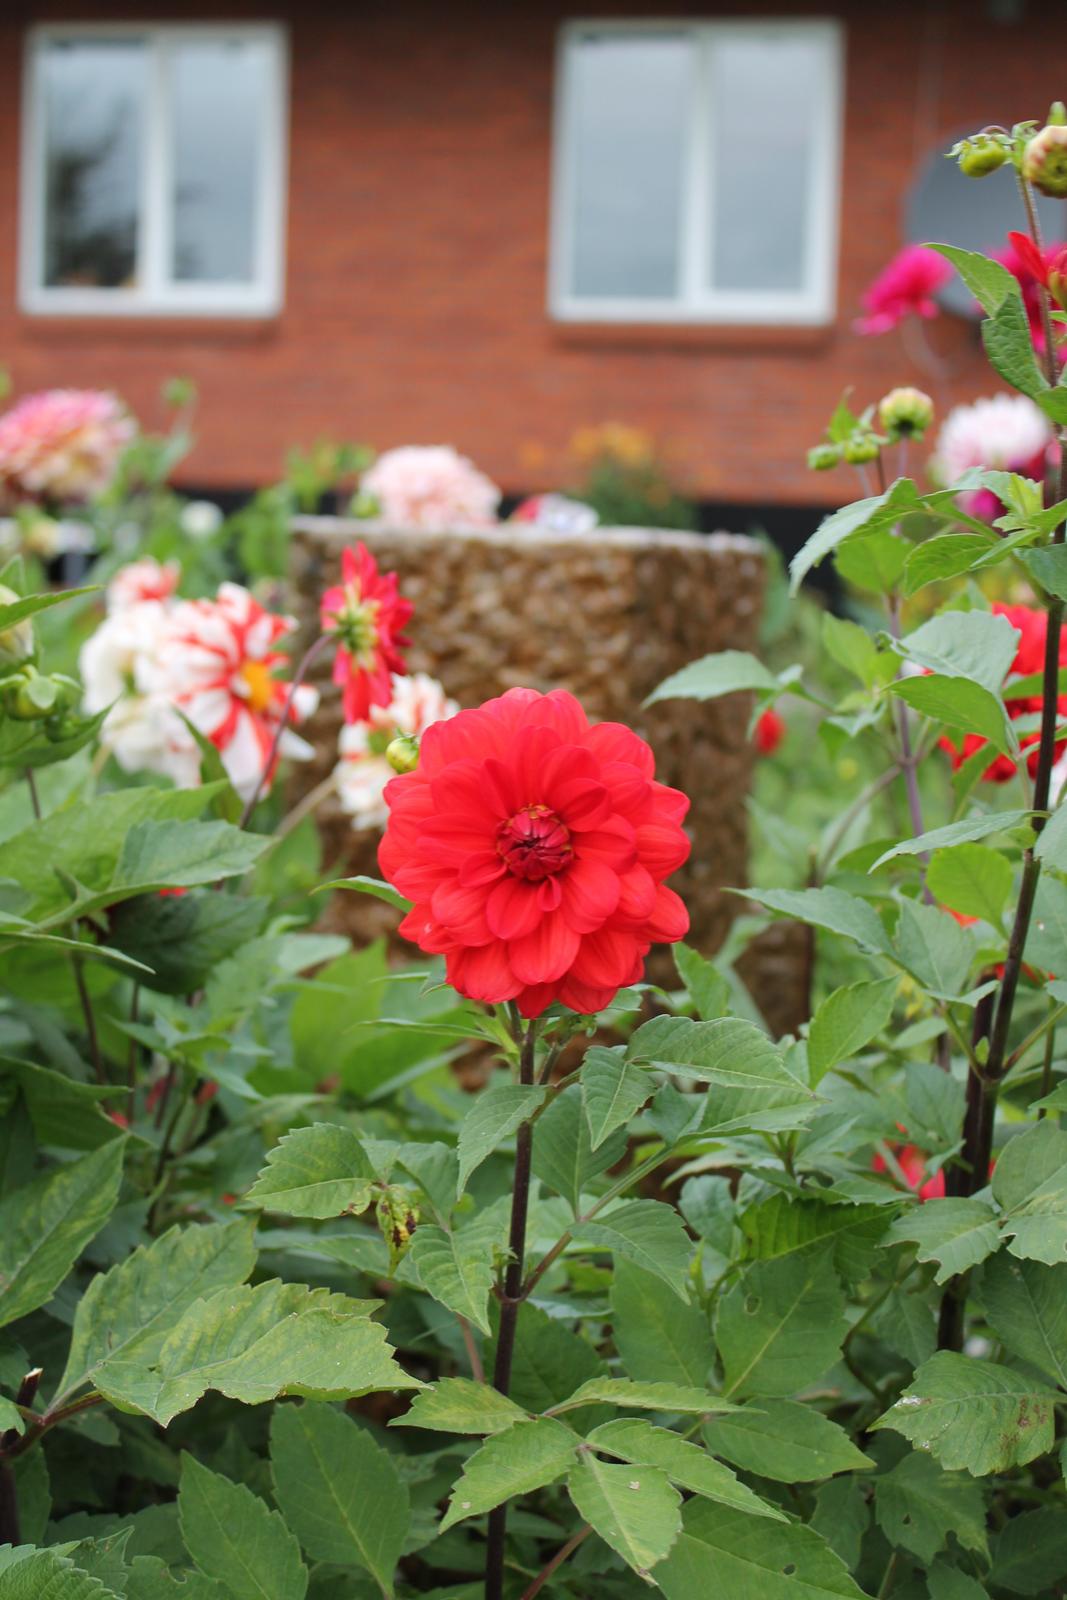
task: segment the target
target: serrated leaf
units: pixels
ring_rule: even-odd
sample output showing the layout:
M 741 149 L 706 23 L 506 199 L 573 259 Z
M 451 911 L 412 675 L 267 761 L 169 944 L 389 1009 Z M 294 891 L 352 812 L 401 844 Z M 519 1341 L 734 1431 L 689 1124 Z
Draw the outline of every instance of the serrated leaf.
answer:
M 143 1412 L 164 1425 L 212 1389 L 250 1405 L 286 1394 L 345 1399 L 376 1390 L 394 1390 L 423 1387 L 395 1363 L 383 1326 L 369 1319 L 368 1304 L 320 1289 L 272 1280 L 255 1286 L 223 1290 L 193 1304 L 167 1338 L 155 1364 L 113 1360 L 97 1373 L 97 1387 L 120 1408 Z
M 0 1600 L 118 1600 L 115 1591 L 88 1574 L 78 1570 L 70 1560 L 51 1550 L 36 1550 L 0 1572 Z
M 714 1332 L 724 1371 L 724 1392 L 728 1397 L 751 1395 L 784 1396 L 821 1377 L 837 1360 L 848 1325 L 844 1312 L 844 1295 L 827 1254 L 808 1256 L 792 1256 L 751 1265 L 719 1301 Z
M 157 992 L 186 996 L 204 986 L 219 963 L 233 955 L 240 946 L 260 932 L 268 904 L 261 898 L 205 892 L 180 896 L 138 895 L 111 909 L 108 920 L 110 945 L 129 957 L 139 957 L 150 969 L 143 986 Z
M 416 1229 L 407 1257 L 424 1289 L 436 1300 L 456 1314 L 465 1318 L 484 1333 L 489 1334 L 488 1303 L 494 1272 L 492 1256 L 480 1241 L 467 1242 L 462 1235 L 424 1224 Z
M 800 890 L 745 890 L 746 897 L 786 916 L 852 939 L 865 949 L 884 954 L 892 952 L 889 936 L 873 906 L 868 902 L 834 887 L 823 887 Z
M 687 944 L 680 943 L 674 947 L 673 955 L 676 968 L 701 1019 L 707 1021 L 714 1020 L 726 1012 L 730 997 L 730 987 L 726 979 L 708 958 Z
M 998 550 L 1003 541 L 992 534 L 954 532 L 936 535 L 913 548 L 906 561 L 903 589 L 906 595 L 911 596 L 928 583 L 941 581 L 961 575 L 969 571 L 993 550 Z
M 626 1049 L 630 1061 L 645 1061 L 681 1077 L 709 1084 L 700 1126 L 703 1132 L 722 1132 L 754 1128 L 767 1129 L 793 1125 L 797 1113 L 816 1107 L 816 1098 L 808 1088 L 785 1069 L 779 1048 L 756 1025 L 732 1016 L 709 1022 L 695 1022 L 686 1018 L 662 1016 L 643 1024 L 632 1036 Z
M 218 1581 L 237 1600 L 303 1600 L 309 1579 L 297 1542 L 276 1510 L 272 1511 L 249 1489 L 213 1472 L 187 1453 L 182 1456 L 181 1482 L 178 1500 L 182 1536 L 193 1561 L 205 1575 Z
M 811 1022 L 808 1037 L 809 1082 L 814 1087 L 827 1072 L 842 1061 L 849 1059 L 879 1034 L 890 1019 L 898 986 L 898 979 L 890 978 L 846 986 L 835 990 L 819 1005 Z
M 1017 741 L 1001 700 L 987 688 L 966 678 L 941 673 L 896 680 L 889 690 L 922 715 L 949 728 L 982 736 L 999 751 L 1011 755 L 1017 754 Z
M 1039 585 L 1050 594 L 1060 599 L 1067 599 L 1067 547 L 1059 544 L 1019 552 L 1019 559 Z
M 888 1223 L 884 1207 L 876 1205 L 831 1204 L 797 1199 L 790 1194 L 780 1193 L 747 1208 L 738 1219 L 748 1246 L 747 1254 L 762 1260 L 772 1260 L 832 1247 L 834 1263 L 843 1276 L 855 1283 L 867 1275 Z
M 730 1600 L 863 1600 L 863 1593 L 853 1581 L 843 1563 L 818 1534 L 801 1524 L 755 1523 L 746 1514 L 697 1498 L 684 1506 L 683 1528 L 669 1556 L 655 1570 L 655 1582 L 669 1600 L 694 1600 L 698 1596 L 728 1596 Z
M 0 1073 L 9 1072 L 17 1081 L 39 1144 L 66 1150 L 88 1151 L 114 1140 L 118 1133 L 115 1123 L 106 1115 L 101 1104 L 125 1092 L 120 1086 L 82 1083 L 61 1072 L 38 1065 L 0 1056 Z
M 569 1428 L 552 1418 L 543 1417 L 516 1423 L 507 1430 L 488 1439 L 464 1464 L 462 1473 L 453 1490 L 445 1517 L 440 1526 L 442 1532 L 464 1519 L 490 1510 L 499 1504 L 552 1482 L 566 1472 L 573 1463 L 579 1440 Z
M 591 1150 L 595 1152 L 612 1133 L 628 1124 L 653 1093 L 656 1087 L 646 1073 L 625 1061 L 623 1047 L 607 1048 L 593 1045 L 587 1052 L 582 1065 L 581 1080 L 584 1109 L 589 1130 Z
M 1067 1257 L 1067 1135 L 1047 1118 L 1006 1143 L 993 1169 L 992 1186 L 994 1198 L 1003 1208 L 1002 1229 L 1012 1255 L 1056 1265 Z
M 0 1203 L 0 1326 L 10 1323 L 45 1303 L 70 1269 L 87 1243 L 100 1231 L 115 1206 L 122 1177 L 125 1141 L 120 1137 L 77 1160 L 51 1170 L 6 1195 Z
M 542 1412 L 567 1399 L 581 1384 L 592 1378 L 604 1376 L 607 1368 L 589 1342 L 559 1320 L 528 1301 L 518 1319 L 513 1356 L 510 1397 L 528 1411 Z
M 1030 814 L 1027 810 L 1016 810 L 979 814 L 960 822 L 933 829 L 913 838 L 899 842 L 880 856 L 870 868 L 872 872 L 896 856 L 922 854 L 984 838 L 996 833 L 1009 831 L 1018 827 L 1028 821 Z
M 482 1092 L 466 1110 L 458 1137 L 459 1180 L 458 1193 L 461 1197 L 471 1173 L 496 1149 L 500 1141 L 516 1131 L 543 1102 L 547 1091 L 545 1087 L 509 1083 L 496 1085 Z
M 834 554 L 834 563 L 838 573 L 846 582 L 881 597 L 895 589 L 903 572 L 909 553 L 914 548 L 909 541 L 887 529 L 883 529 L 872 534 L 852 538 L 839 545 Z
M 930 619 L 897 643 L 897 647 L 906 657 L 932 673 L 964 678 L 981 685 L 993 693 L 998 691 L 1016 656 L 1020 633 L 1003 614 L 978 611 L 948 611 Z
M 753 691 L 767 692 L 778 690 L 778 680 L 759 659 L 747 652 L 730 650 L 703 657 L 665 679 L 645 700 L 646 706 L 665 699 L 680 698 L 707 700 L 738 692 Z
M 692 1246 L 679 1214 L 670 1206 L 653 1200 L 631 1200 L 590 1220 L 577 1222 L 572 1231 L 576 1244 L 609 1250 L 624 1257 L 657 1276 L 683 1300 L 687 1299 Z
M 389 1453 L 377 1444 L 369 1432 L 342 1412 L 326 1405 L 308 1403 L 275 1407 L 271 1425 L 271 1471 L 277 1505 L 305 1551 L 312 1559 L 345 1567 L 355 1565 L 371 1574 L 387 1600 L 393 1596 L 393 1578 L 408 1532 L 410 1517 L 409 1491 Z
M 693 1386 L 705 1385 L 714 1357 L 714 1351 L 707 1314 L 688 1299 L 682 1304 L 663 1295 L 659 1278 L 623 1257 L 616 1257 L 611 1290 L 614 1342 L 629 1377 L 635 1380 L 663 1380 Z
M 681 1527 L 681 1498 L 664 1473 L 651 1466 L 634 1467 L 604 1463 L 590 1455 L 584 1455 L 568 1476 L 568 1493 L 578 1513 L 633 1570 L 643 1576 L 667 1555 Z
M 581 1086 L 576 1084 L 569 1087 L 548 1106 L 537 1122 L 533 1143 L 533 1173 L 542 1183 L 565 1198 L 576 1216 L 581 1209 L 582 1193 L 592 1180 L 621 1160 L 626 1153 L 627 1135 L 623 1129 L 617 1129 L 594 1150 L 583 1108 Z
M 983 919 L 995 928 L 999 926 L 1013 883 L 1012 866 L 1006 858 L 994 851 L 974 843 L 965 843 L 937 851 L 930 860 L 927 872 L 927 886 L 936 901 L 958 912 Z
M 667 1413 L 711 1414 L 721 1411 L 735 1411 L 736 1407 L 722 1397 L 697 1387 L 663 1382 L 636 1382 L 622 1378 L 596 1377 L 585 1382 L 569 1397 L 551 1408 L 554 1413 L 570 1411 L 595 1402 L 604 1402 L 622 1409 L 652 1410 Z
M 436 1431 L 465 1434 L 494 1434 L 503 1431 L 517 1421 L 527 1420 L 527 1413 L 514 1402 L 487 1384 L 460 1377 L 439 1379 L 432 1387 L 419 1392 L 415 1397 L 409 1410 L 402 1416 L 391 1419 L 390 1426 L 415 1427 Z
M 598 1451 L 615 1456 L 624 1461 L 657 1467 L 673 1482 L 688 1490 L 755 1516 L 785 1521 L 779 1509 L 762 1499 L 737 1479 L 734 1473 L 706 1451 L 676 1434 L 638 1418 L 623 1418 L 601 1425 L 588 1435 L 587 1442 Z
M 988 1600 L 987 1591 L 978 1581 L 958 1568 L 947 1566 L 938 1561 L 927 1574 L 927 1583 L 931 1600 Z
M 885 1243 L 911 1242 L 917 1245 L 916 1258 L 922 1262 L 938 1261 L 939 1267 L 934 1280 L 940 1284 L 980 1263 L 999 1246 L 997 1219 L 991 1207 L 973 1198 L 934 1198 L 910 1208 L 892 1222 Z
M 1042 1596 L 1050 1592 L 1067 1570 L 1067 1522 L 1059 1506 L 1048 1505 L 1032 1511 L 1015 1512 L 996 1537 L 990 1581 L 997 1588 L 1028 1596 Z
M 1051 1376 L 1061 1388 L 1067 1389 L 1067 1264 L 1048 1266 L 1032 1260 L 1017 1260 L 1001 1252 L 988 1262 L 982 1275 L 981 1298 L 990 1325 L 997 1337 L 1010 1353 Z
M 873 1462 L 856 1447 L 845 1430 L 811 1406 L 790 1400 L 762 1397 L 727 1416 L 715 1418 L 704 1425 L 704 1437 L 709 1449 L 743 1470 L 776 1481 L 790 1483 L 815 1481 L 842 1472 L 872 1467 Z
M 139 1248 L 107 1272 L 94 1277 L 77 1305 L 68 1360 L 52 1403 L 56 1405 L 89 1381 L 95 1371 L 112 1359 L 154 1362 L 178 1318 L 197 1300 L 227 1285 L 239 1285 L 251 1274 L 256 1258 L 252 1223 L 234 1222 L 201 1226 L 177 1225 L 159 1238 Z
M 376 1174 L 356 1134 L 351 1129 L 337 1124 L 317 1123 L 309 1127 L 297 1128 L 285 1135 L 268 1155 L 266 1164 L 245 1197 L 244 1204 L 293 1216 L 323 1219 L 349 1214 L 357 1215 L 369 1207 Z
M 1000 376 L 1014 388 L 1032 398 L 1042 397 L 1050 387 L 1037 362 L 1028 318 L 1019 295 L 1007 294 L 995 311 L 984 319 L 981 325 L 982 342 L 990 363 Z
M 909 479 L 900 478 L 878 495 L 858 500 L 829 514 L 790 562 L 790 591 L 795 594 L 807 573 L 844 542 L 890 528 L 901 516 L 918 507 L 919 499 L 915 486 Z
M 875 1479 L 875 1511 L 877 1522 L 892 1544 L 903 1547 L 928 1564 L 953 1533 L 963 1547 L 983 1555 L 986 1551 L 986 1519 L 985 1502 L 981 1486 L 966 1474 L 944 1472 L 929 1455 L 911 1450 L 888 1472 Z
M 964 992 L 968 975 L 974 960 L 974 945 L 966 930 L 937 906 L 905 900 L 901 904 L 897 935 L 898 959 L 931 993 L 941 998 L 956 999 Z
M 1039 836 L 1034 852 L 1043 862 L 1061 872 L 1067 871 L 1067 812 L 1061 807 L 1054 811 Z
M 130 892 L 169 887 L 191 887 L 246 873 L 273 843 L 268 836 L 249 833 L 224 821 L 145 820 L 131 827 L 124 840 L 110 888 L 124 897 Z
M 918 1370 L 899 1401 L 872 1425 L 874 1429 L 891 1428 L 907 1437 L 918 1448 L 930 1451 L 947 1470 L 963 1469 L 977 1476 L 1023 1464 L 1051 1449 L 1055 1392 L 1007 1368 L 941 1350 Z
M 929 248 L 941 255 L 955 267 L 963 281 L 988 315 L 994 314 L 1007 297 L 1019 295 L 1019 282 L 1002 263 L 983 254 L 942 243 L 930 243 Z

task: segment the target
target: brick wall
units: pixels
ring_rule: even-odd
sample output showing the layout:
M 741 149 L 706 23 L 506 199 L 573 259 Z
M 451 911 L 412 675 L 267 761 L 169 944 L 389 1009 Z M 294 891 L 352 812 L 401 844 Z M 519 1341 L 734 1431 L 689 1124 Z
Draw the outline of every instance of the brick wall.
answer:
M 113 386 L 151 423 L 162 377 L 189 374 L 201 389 L 200 438 L 185 475 L 198 484 L 250 486 L 275 474 L 287 446 L 326 433 L 376 444 L 454 441 L 508 488 L 533 487 L 558 475 L 574 428 L 612 418 L 641 425 L 669 443 L 691 490 L 712 501 L 813 503 L 853 492 L 850 482 L 808 476 L 802 455 L 847 383 L 865 403 L 899 380 L 921 383 L 944 404 L 989 390 L 971 328 L 943 318 L 928 333 L 952 380 L 933 373 L 897 335 L 862 341 L 849 329 L 862 289 L 899 243 L 901 199 L 916 157 L 962 125 L 1038 114 L 1066 88 L 1052 39 L 1062 35 L 1061 5 L 1028 0 L 1020 23 L 990 23 L 981 0 L 825 5 L 847 22 L 846 137 L 838 320 L 827 330 L 584 329 L 553 325 L 544 312 L 554 33 L 569 12 L 554 3 L 409 0 L 351 5 L 314 0 L 264 10 L 238 0 L 226 5 L 11 4 L 0 22 L 0 355 L 19 392 L 58 382 Z M 33 20 L 173 17 L 282 17 L 291 29 L 291 128 L 287 294 L 282 315 L 263 323 L 28 319 L 15 308 L 18 119 L 22 28 Z M 682 14 L 693 6 L 637 4 L 576 6 L 577 14 Z M 803 15 L 810 8 L 779 2 L 732 10 Z

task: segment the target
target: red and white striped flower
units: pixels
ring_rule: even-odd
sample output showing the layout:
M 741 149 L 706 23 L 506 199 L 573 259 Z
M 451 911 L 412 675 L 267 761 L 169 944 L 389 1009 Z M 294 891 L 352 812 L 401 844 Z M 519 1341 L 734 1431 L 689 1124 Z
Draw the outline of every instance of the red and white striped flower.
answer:
M 149 601 L 166 602 L 175 595 L 181 574 L 180 562 L 173 560 L 161 563 L 152 557 L 145 557 L 121 567 L 107 585 L 106 600 L 109 613 Z

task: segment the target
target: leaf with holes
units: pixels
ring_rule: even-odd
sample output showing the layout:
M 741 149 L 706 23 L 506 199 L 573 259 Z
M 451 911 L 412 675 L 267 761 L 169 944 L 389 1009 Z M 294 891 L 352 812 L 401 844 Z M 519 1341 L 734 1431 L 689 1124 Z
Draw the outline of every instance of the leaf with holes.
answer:
M 843 1562 L 817 1533 L 801 1524 L 754 1522 L 749 1515 L 704 1499 L 692 1499 L 683 1510 L 683 1528 L 668 1558 L 655 1571 L 655 1582 L 669 1600 L 694 1600 L 698 1596 L 728 1596 L 730 1600 L 832 1600 L 863 1600 L 863 1592 L 856 1586 Z
M 964 1469 L 976 1477 L 1024 1464 L 1051 1449 L 1053 1438 L 1053 1405 L 1057 1397 L 1053 1390 L 1009 1368 L 942 1350 L 919 1368 L 901 1398 L 872 1425 L 874 1429 L 893 1428 L 922 1450 L 929 1450 L 947 1470 Z
M 986 1521 L 985 1502 L 981 1486 L 966 1474 L 944 1471 L 930 1455 L 911 1450 L 889 1471 L 874 1479 L 876 1520 L 891 1543 L 906 1549 L 928 1564 L 953 1534 L 963 1547 L 984 1556 L 986 1550 Z
M 827 1253 L 753 1263 L 719 1301 L 714 1332 L 723 1364 L 726 1395 L 786 1396 L 823 1375 L 837 1360 L 848 1325 L 843 1292 Z

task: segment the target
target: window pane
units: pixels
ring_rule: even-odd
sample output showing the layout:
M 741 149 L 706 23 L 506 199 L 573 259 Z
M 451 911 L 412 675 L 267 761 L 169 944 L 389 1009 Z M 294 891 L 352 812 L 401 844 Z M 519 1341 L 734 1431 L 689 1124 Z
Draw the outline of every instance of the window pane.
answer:
M 256 278 L 255 250 L 260 164 L 263 159 L 264 111 L 268 101 L 271 57 L 266 42 L 257 40 L 202 40 L 178 46 L 171 59 L 174 190 L 172 273 L 177 282 L 248 283 Z
M 139 40 L 49 41 L 39 56 L 40 86 L 43 99 L 45 166 L 44 279 L 46 286 L 110 288 L 135 284 L 141 171 L 141 137 L 146 80 L 146 58 Z
M 711 283 L 715 289 L 730 291 L 802 291 L 807 280 L 807 236 L 817 124 L 825 91 L 824 46 L 811 39 L 755 34 L 720 38 L 715 44 L 711 113 L 712 140 Z
M 571 85 L 572 141 L 568 156 L 572 165 L 572 272 L 569 292 L 581 297 L 671 298 L 678 293 L 680 220 L 693 55 L 691 41 L 681 36 L 632 33 L 581 39 L 573 48 Z

